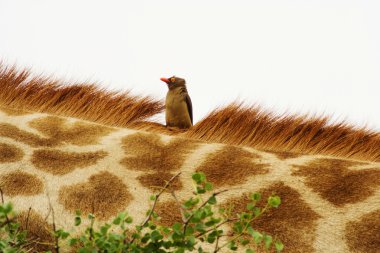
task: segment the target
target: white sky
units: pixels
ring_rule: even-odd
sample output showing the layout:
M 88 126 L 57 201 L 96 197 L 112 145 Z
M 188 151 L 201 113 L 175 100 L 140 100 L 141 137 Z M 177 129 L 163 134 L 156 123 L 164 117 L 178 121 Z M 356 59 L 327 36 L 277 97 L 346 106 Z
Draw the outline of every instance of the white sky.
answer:
M 137 94 L 151 95 L 164 99 L 167 88 L 158 78 L 174 75 L 186 78 L 193 103 L 195 121 L 199 120 L 214 108 L 238 99 L 261 105 L 277 112 L 304 113 L 334 115 L 335 120 L 346 120 L 359 126 L 365 125 L 380 131 L 380 1 L 350 0 L 334 1 L 290 0 L 268 1 L 209 1 L 154 0 L 150 1 L 40 0 L 0 0 L 0 58 L 7 64 L 16 64 L 20 67 L 31 67 L 35 73 L 42 73 L 72 81 L 98 81 L 105 87 L 120 90 L 131 89 Z

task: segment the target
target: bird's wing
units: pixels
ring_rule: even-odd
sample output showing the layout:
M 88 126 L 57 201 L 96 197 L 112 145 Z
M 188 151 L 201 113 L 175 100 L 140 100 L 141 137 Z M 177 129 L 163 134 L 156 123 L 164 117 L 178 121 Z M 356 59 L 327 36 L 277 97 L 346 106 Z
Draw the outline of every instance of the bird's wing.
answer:
M 193 123 L 193 116 L 192 103 L 189 95 L 187 93 L 185 99 L 187 106 L 188 110 L 191 121 L 192 125 Z

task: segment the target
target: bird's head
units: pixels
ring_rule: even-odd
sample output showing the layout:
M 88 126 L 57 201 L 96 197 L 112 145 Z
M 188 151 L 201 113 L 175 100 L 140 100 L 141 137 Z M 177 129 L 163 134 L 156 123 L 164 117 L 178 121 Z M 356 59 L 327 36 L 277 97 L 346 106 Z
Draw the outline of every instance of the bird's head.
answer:
M 174 76 L 173 76 L 169 78 L 160 78 L 160 80 L 166 83 L 169 89 L 170 90 L 174 89 L 178 87 L 186 87 L 186 83 L 185 79 Z

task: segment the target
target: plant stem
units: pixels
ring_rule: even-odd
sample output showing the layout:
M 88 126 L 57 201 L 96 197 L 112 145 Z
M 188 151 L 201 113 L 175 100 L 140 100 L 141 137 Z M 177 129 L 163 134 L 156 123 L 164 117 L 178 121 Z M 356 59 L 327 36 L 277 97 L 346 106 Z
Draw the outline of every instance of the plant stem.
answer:
M 161 190 L 158 194 L 155 195 L 155 199 L 152 207 L 144 221 L 142 222 L 141 227 L 144 227 L 148 222 L 153 214 L 155 208 L 157 204 L 158 200 L 161 195 L 170 185 L 173 181 L 175 179 L 182 173 L 180 172 L 179 172 L 170 179 Z M 136 237 L 132 238 L 129 244 L 131 244 L 134 242 L 135 238 Z
M 231 242 L 237 239 L 243 235 L 246 231 L 251 223 L 252 222 L 263 214 L 269 207 L 268 203 L 262 210 L 259 215 L 258 215 L 254 217 L 250 220 L 247 223 L 244 227 L 244 228 L 241 233 L 238 234 L 231 239 L 229 240 L 217 249 L 214 253 L 219 251 L 221 249 L 228 245 Z

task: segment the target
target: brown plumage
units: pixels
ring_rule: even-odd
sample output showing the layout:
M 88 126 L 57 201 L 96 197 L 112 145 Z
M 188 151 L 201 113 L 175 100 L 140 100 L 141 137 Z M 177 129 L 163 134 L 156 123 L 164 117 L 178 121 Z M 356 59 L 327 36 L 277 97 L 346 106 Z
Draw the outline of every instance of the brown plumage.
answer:
M 177 127 L 183 129 L 190 128 L 193 124 L 192 103 L 189 95 L 187 91 L 186 84 L 185 80 L 181 78 L 174 76 L 168 79 L 166 78 L 161 78 L 167 85 L 169 89 L 167 93 L 165 106 L 166 118 L 166 125 L 169 127 Z

